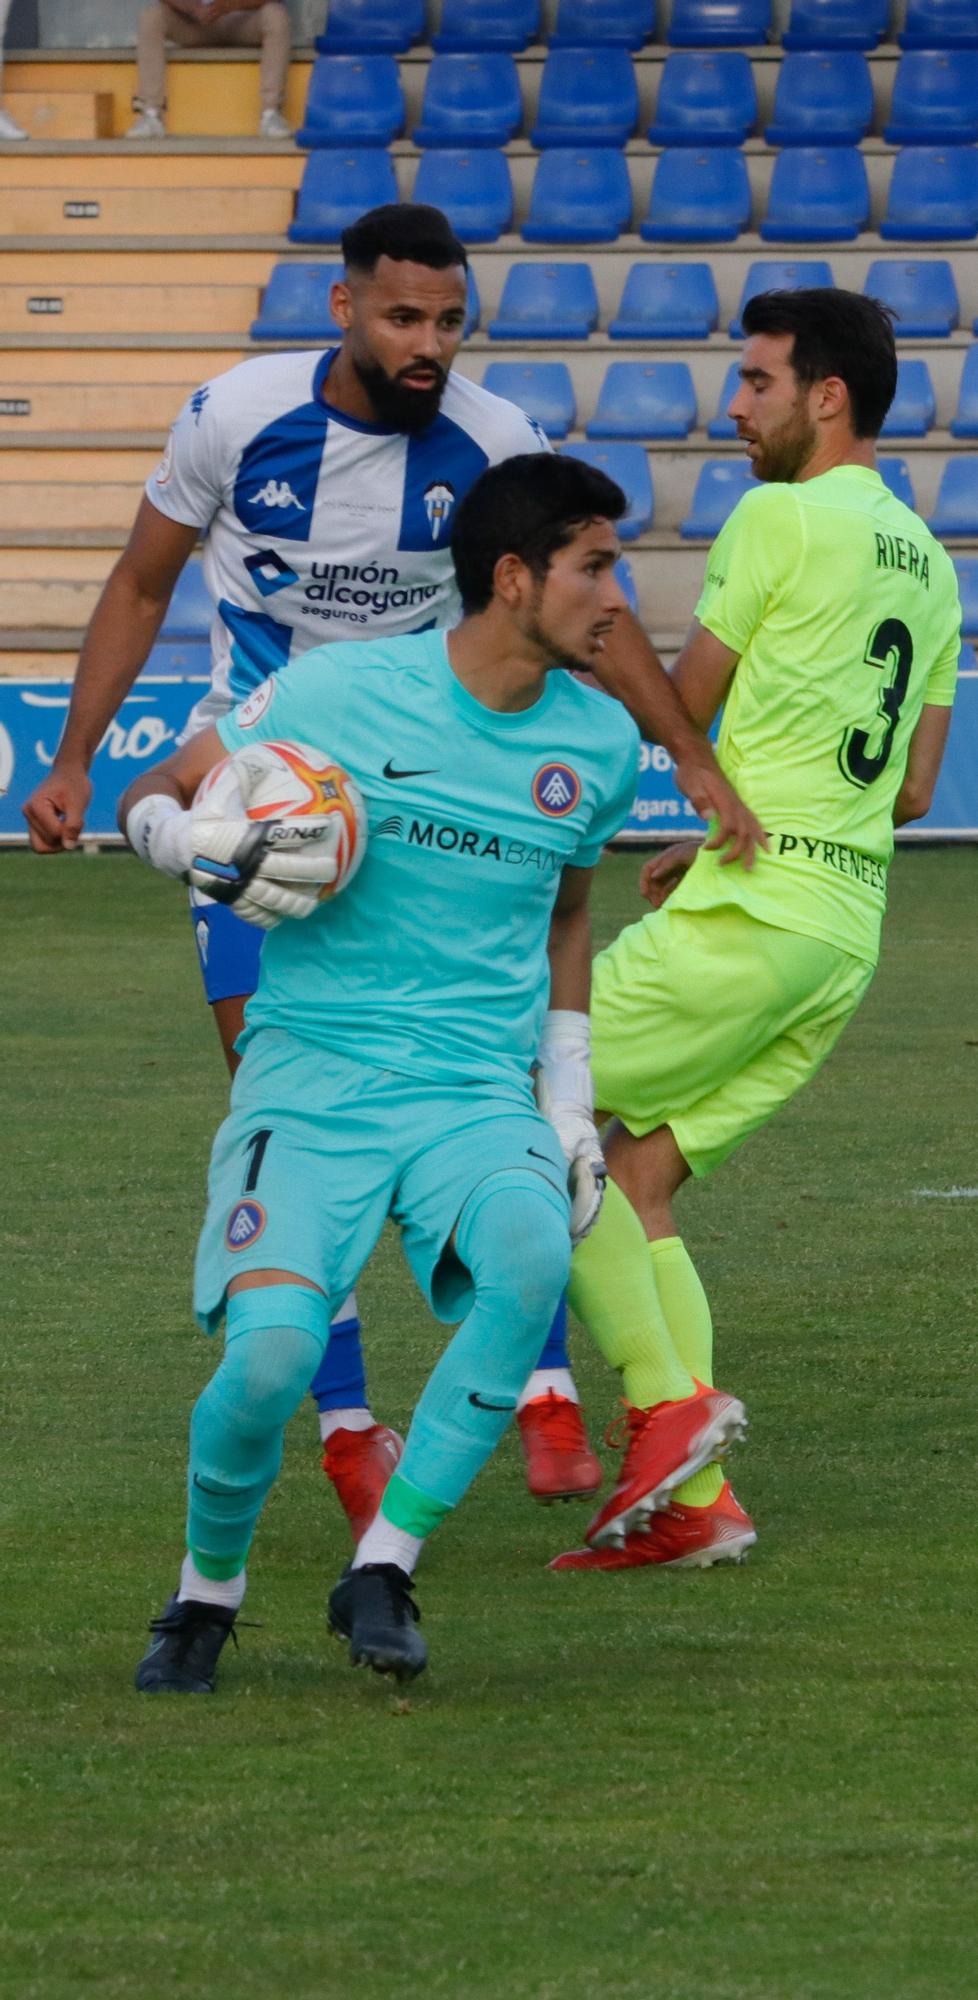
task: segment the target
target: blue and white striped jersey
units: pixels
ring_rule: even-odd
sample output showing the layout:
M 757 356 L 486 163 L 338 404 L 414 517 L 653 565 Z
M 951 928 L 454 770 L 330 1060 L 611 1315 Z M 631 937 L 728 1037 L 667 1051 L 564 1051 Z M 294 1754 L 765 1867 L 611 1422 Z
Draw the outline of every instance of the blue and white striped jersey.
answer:
M 287 661 L 324 642 L 396 636 L 457 623 L 461 611 L 448 544 L 456 505 L 485 468 L 518 453 L 550 449 L 542 432 L 520 409 L 451 373 L 437 418 L 416 436 L 357 421 L 331 408 L 326 396 L 334 350 L 277 354 L 247 360 L 193 392 L 174 424 L 162 462 L 147 482 L 146 495 L 159 512 L 204 534 L 204 576 L 218 611 L 212 628 L 213 686 L 190 716 L 184 738 L 217 719 Z

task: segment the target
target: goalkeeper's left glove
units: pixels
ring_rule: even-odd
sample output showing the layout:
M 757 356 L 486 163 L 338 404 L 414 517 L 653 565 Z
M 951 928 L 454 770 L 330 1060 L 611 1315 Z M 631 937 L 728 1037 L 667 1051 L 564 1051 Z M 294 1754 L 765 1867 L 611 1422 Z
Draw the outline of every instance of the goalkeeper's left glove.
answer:
M 537 1106 L 556 1131 L 568 1163 L 568 1181 L 571 1198 L 570 1233 L 575 1246 L 585 1238 L 597 1220 L 603 1198 L 607 1171 L 593 1115 L 594 1101 L 590 1061 L 590 1023 L 588 1015 L 568 1010 L 551 1010 L 546 1014 L 538 1053 L 535 1086 Z

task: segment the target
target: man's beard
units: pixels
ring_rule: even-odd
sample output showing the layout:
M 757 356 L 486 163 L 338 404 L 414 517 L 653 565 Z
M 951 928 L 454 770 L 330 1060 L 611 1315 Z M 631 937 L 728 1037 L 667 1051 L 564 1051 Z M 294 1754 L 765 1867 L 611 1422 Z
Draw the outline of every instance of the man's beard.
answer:
M 447 381 L 447 373 L 435 363 L 427 364 L 437 372 L 437 380 L 429 390 L 406 387 L 399 377 L 390 377 L 379 363 L 365 363 L 353 360 L 354 369 L 373 406 L 376 421 L 386 427 L 412 435 L 426 428 L 438 414 Z
M 816 427 L 794 415 L 765 440 L 759 440 L 762 449 L 753 462 L 754 475 L 766 483 L 793 483 L 816 449 L 818 440 Z

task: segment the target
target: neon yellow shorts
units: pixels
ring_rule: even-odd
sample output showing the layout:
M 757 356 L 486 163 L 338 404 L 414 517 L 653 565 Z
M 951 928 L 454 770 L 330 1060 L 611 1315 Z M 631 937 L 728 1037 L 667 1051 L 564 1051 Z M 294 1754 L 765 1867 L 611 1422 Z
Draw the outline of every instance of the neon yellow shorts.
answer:
M 595 1101 L 637 1137 L 668 1124 L 694 1175 L 708 1174 L 816 1074 L 860 1002 L 875 968 L 822 940 L 767 925 L 735 907 L 706 911 L 671 910 L 668 904 L 629 927 L 594 962 L 591 1007 Z

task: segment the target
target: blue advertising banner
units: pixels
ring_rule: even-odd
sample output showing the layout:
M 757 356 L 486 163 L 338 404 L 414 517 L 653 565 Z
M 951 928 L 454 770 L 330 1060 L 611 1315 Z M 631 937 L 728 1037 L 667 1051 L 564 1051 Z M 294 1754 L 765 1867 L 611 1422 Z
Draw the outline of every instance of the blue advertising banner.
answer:
M 169 752 L 206 680 L 143 677 L 138 681 L 108 729 L 92 766 L 93 794 L 85 831 L 94 841 L 118 840 L 114 811 L 119 794 L 139 771 Z M 51 766 L 69 703 L 70 682 L 42 680 L 0 682 L 0 844 L 27 842 L 21 804 Z M 962 672 L 947 751 L 932 809 L 927 818 L 903 830 L 898 838 L 946 838 L 978 840 L 978 669 L 971 663 Z M 705 825 L 675 787 L 671 757 L 660 746 L 644 746 L 637 798 L 619 840 L 630 843 L 671 840 L 702 831 Z

